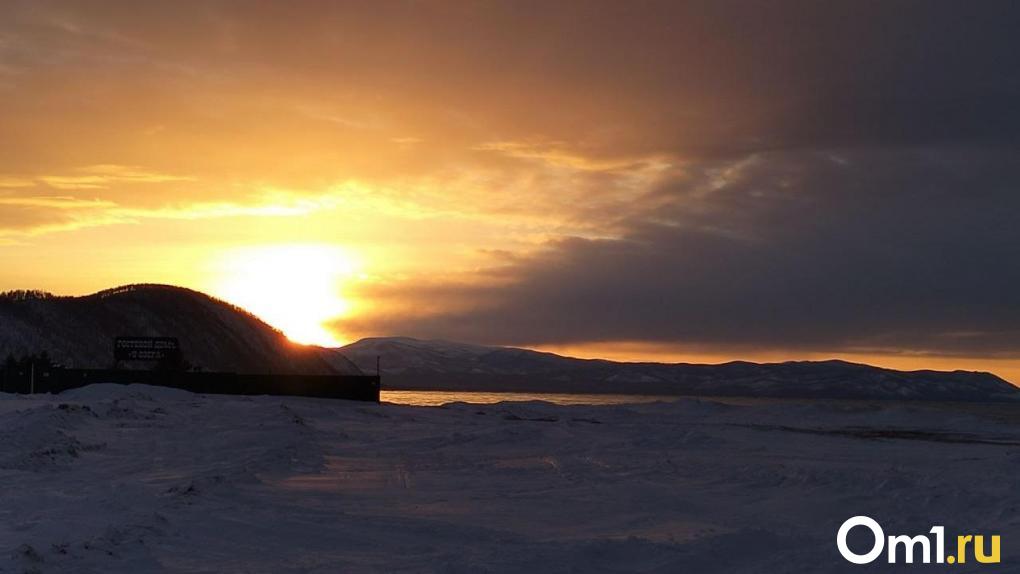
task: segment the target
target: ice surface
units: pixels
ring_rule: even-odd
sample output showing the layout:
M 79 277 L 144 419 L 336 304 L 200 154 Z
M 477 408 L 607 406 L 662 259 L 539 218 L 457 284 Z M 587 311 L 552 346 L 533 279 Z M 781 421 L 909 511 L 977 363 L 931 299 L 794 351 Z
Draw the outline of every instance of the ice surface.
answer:
M 925 533 L 934 524 L 944 524 L 951 537 L 961 531 L 1003 535 L 1002 566 L 954 565 L 953 572 L 1011 571 L 1020 559 L 1020 519 L 1017 515 L 1020 430 L 1014 406 L 783 402 L 743 406 L 700 400 L 620 406 L 560 406 L 537 402 L 479 405 L 463 403 L 434 408 L 295 398 L 204 396 L 155 387 L 96 385 L 57 396 L 4 397 L 0 402 L 0 572 L 617 572 L 770 573 L 897 571 L 886 565 L 864 568 L 845 563 L 835 551 L 835 532 L 844 519 L 859 514 L 874 516 L 891 533 Z M 929 571 L 915 564 L 902 571 Z

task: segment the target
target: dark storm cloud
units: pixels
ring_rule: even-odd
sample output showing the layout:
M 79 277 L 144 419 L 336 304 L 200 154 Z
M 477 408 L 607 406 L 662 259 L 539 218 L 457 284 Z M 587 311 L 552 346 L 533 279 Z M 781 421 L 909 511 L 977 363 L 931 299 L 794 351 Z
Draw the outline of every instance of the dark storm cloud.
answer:
M 525 344 L 636 340 L 738 347 L 904 351 L 1007 356 L 1020 351 L 1020 229 L 1015 222 L 1020 210 L 1020 158 L 1014 149 L 933 148 L 921 150 L 860 150 L 822 153 L 813 151 L 759 154 L 736 164 L 723 163 L 668 184 L 656 193 L 670 198 L 666 205 L 632 220 L 623 239 L 559 241 L 537 256 L 494 272 L 495 284 L 411 290 L 411 295 L 427 301 L 471 301 L 474 306 L 461 312 L 425 315 L 410 324 L 403 318 L 381 326 L 425 336 L 441 336 L 491 342 Z
M 124 97 L 157 97 L 166 90 L 145 90 L 153 86 L 197 91 L 224 84 L 270 95 L 289 90 L 353 109 L 367 101 L 385 101 L 398 123 L 451 138 L 458 128 L 502 140 L 537 134 L 577 145 L 590 154 L 677 153 L 687 157 L 741 154 L 766 149 L 828 145 L 916 145 L 935 141 L 1016 143 L 1020 124 L 1020 79 L 1015 71 L 1020 5 L 1006 1 L 961 2 L 936 0 L 770 1 L 707 0 L 680 2 L 541 2 L 357 3 L 327 2 L 259 3 L 222 1 L 163 4 L 114 1 L 89 3 L 13 2 L 0 23 L 0 67 L 12 76 L 66 65 L 91 77 L 120 81 Z M 122 120 L 101 108 L 88 110 L 115 124 Z M 63 89 L 81 90 L 84 82 Z
M 374 317 L 379 330 L 522 345 L 631 340 L 723 347 L 929 352 L 952 355 L 1016 356 L 1020 351 L 1020 239 L 1020 99 L 1020 77 L 1013 55 L 1020 53 L 1020 10 L 1015 3 L 902 2 L 723 2 L 674 5 L 655 22 L 628 28 L 628 14 L 603 26 L 630 30 L 605 68 L 622 61 L 643 63 L 612 80 L 637 87 L 660 124 L 640 130 L 651 147 L 687 159 L 681 172 L 663 180 L 626 211 L 618 238 L 557 240 L 536 256 L 493 270 L 488 282 L 389 290 L 433 304 L 417 318 Z M 437 301 L 461 302 L 459 311 L 435 312 Z M 597 64 L 585 59 L 580 75 Z

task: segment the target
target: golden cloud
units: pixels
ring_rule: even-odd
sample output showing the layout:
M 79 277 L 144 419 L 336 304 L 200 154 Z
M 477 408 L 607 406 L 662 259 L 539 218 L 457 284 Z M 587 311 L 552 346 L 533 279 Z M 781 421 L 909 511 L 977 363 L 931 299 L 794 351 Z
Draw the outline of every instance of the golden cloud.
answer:
M 113 164 L 100 164 L 79 168 L 76 173 L 55 175 L 43 175 L 36 177 L 39 181 L 53 188 L 63 190 L 86 189 L 106 189 L 117 183 L 161 183 L 187 181 L 194 181 L 191 177 L 155 172 L 138 167 Z

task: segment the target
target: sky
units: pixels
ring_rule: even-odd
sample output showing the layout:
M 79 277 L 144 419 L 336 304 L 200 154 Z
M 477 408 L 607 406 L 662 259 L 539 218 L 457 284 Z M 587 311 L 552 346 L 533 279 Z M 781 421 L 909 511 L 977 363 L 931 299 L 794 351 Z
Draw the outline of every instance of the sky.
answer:
M 1020 71 L 1020 6 L 1013 2 L 855 1 L 485 2 L 65 2 L 11 0 L 0 5 L 0 289 L 35 288 L 73 296 L 127 283 L 170 283 L 195 288 L 248 308 L 299 342 L 336 345 L 365 336 L 402 335 L 532 347 L 585 356 L 673 361 L 778 360 L 840 357 L 896 367 L 990 370 L 1020 384 Z

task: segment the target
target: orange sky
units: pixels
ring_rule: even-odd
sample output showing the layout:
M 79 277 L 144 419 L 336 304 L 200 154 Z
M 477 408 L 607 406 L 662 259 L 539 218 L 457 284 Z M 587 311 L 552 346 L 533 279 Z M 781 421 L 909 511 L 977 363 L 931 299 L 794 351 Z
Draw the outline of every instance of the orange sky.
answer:
M 300 341 L 336 345 L 365 335 L 398 334 L 475 339 L 615 358 L 674 360 L 778 359 L 843 357 L 893 366 L 992 370 L 1020 381 L 1020 361 L 1014 347 L 978 345 L 970 334 L 1015 333 L 1012 323 L 978 317 L 962 306 L 937 323 L 928 307 L 903 313 L 907 328 L 885 322 L 886 308 L 840 335 L 841 314 L 822 327 L 784 322 L 773 335 L 756 326 L 753 336 L 712 328 L 705 339 L 659 325 L 642 340 L 640 327 L 602 317 L 614 295 L 642 302 L 653 318 L 675 312 L 667 296 L 614 285 L 585 278 L 550 285 L 549 289 L 592 304 L 578 312 L 591 320 L 554 335 L 523 325 L 502 333 L 498 313 L 474 325 L 475 311 L 527 304 L 493 299 L 505 286 L 540 282 L 550 268 L 569 268 L 581 252 L 610 245 L 643 245 L 666 258 L 695 244 L 665 235 L 678 228 L 749 241 L 782 236 L 787 221 L 747 199 L 779 196 L 819 171 L 886 162 L 889 142 L 842 117 L 824 117 L 810 95 L 869 81 L 885 72 L 835 79 L 813 45 L 851 71 L 895 40 L 871 35 L 867 16 L 841 10 L 803 15 L 833 32 L 783 31 L 788 15 L 728 13 L 721 8 L 651 3 L 644 14 L 617 3 L 557 4 L 495 3 L 383 4 L 355 8 L 317 2 L 262 4 L 208 2 L 158 5 L 114 2 L 11 2 L 0 8 L 0 289 L 34 288 L 75 295 L 133 282 L 171 283 L 196 288 L 249 308 Z M 734 302 L 767 299 L 783 285 L 748 291 L 716 303 L 709 288 L 676 322 L 695 323 L 702 308 L 726 314 Z M 689 279 L 721 257 L 708 244 L 695 260 L 674 260 L 677 300 L 693 292 Z M 833 240 L 833 260 L 858 261 L 865 255 L 840 251 L 844 237 Z M 754 26 L 763 16 L 774 24 L 774 38 Z M 910 153 L 946 144 L 910 141 Z M 623 256 L 616 276 L 632 273 Z M 724 192 L 747 192 L 738 203 Z M 931 302 L 952 311 L 954 301 Z

